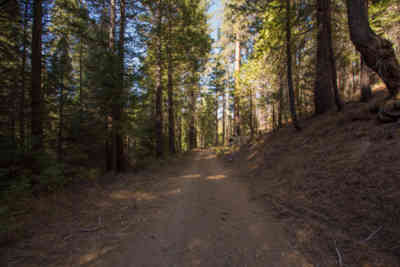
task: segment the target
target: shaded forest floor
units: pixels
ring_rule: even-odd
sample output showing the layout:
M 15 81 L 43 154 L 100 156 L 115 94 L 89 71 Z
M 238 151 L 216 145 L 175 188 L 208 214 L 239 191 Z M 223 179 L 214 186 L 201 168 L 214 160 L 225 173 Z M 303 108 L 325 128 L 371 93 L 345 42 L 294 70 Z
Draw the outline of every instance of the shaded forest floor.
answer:
M 334 112 L 302 121 L 303 131 L 297 133 L 290 126 L 262 137 L 257 141 L 220 157 L 209 151 L 199 151 L 179 156 L 138 174 L 127 174 L 119 177 L 105 176 L 97 180 L 70 186 L 66 190 L 37 199 L 27 199 L 21 202 L 27 212 L 16 215 L 20 230 L 0 245 L 0 265 L 5 266 L 241 266 L 300 266 L 304 267 L 333 266 L 400 266 L 400 180 L 400 127 L 399 123 L 377 124 L 376 115 L 368 111 L 372 103 L 382 101 L 383 95 L 379 92 L 369 104 L 349 103 L 342 114 Z
M 347 103 L 343 113 L 336 112 L 302 121 L 303 131 L 297 133 L 290 126 L 260 138 L 256 144 L 245 146 L 233 154 L 233 164 L 241 169 L 242 174 L 251 185 L 253 198 L 267 207 L 273 206 L 276 214 L 304 253 L 318 266 L 400 266 L 400 123 L 381 124 L 377 122 L 375 114 L 369 111 L 375 104 L 383 101 L 383 92 L 377 92 L 370 103 Z
M 251 200 L 248 184 L 241 180 L 237 171 L 229 162 L 225 162 L 210 151 L 196 151 L 178 158 L 172 159 L 162 166 L 133 175 L 129 174 L 119 177 L 104 177 L 103 182 L 80 186 L 78 191 L 68 190 L 31 203 L 32 212 L 31 216 L 25 216 L 25 235 L 2 246 L 0 253 L 2 266 L 75 266 L 135 267 L 153 266 L 168 267 L 177 266 L 208 266 L 212 267 L 231 266 L 252 266 L 299 267 L 312 266 L 295 245 L 291 243 L 280 221 L 272 216 L 271 211 Z

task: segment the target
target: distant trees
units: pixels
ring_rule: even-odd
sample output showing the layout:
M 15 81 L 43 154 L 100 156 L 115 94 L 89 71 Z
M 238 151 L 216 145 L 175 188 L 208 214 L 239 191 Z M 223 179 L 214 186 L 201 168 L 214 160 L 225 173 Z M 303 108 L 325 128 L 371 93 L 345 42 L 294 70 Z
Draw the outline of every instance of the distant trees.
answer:
M 257 105 L 260 107 L 256 119 L 263 129 L 275 128 L 289 122 L 296 126 L 296 115 L 302 117 L 311 114 L 321 114 L 336 106 L 337 111 L 342 109 L 342 102 L 356 97 L 366 102 L 371 94 L 369 78 L 372 74 L 367 72 L 367 66 L 379 74 L 393 96 L 398 87 L 396 76 L 400 73 L 395 54 L 399 46 L 396 36 L 399 18 L 396 12 L 400 11 L 395 1 L 373 1 L 370 6 L 372 14 L 368 20 L 367 1 L 349 1 L 345 2 L 326 0 L 304 1 L 291 0 L 283 1 L 250 1 L 232 0 L 225 3 L 225 14 L 229 17 L 239 18 L 244 15 L 248 20 L 248 27 L 240 33 L 249 36 L 241 44 L 247 51 L 246 57 L 241 58 L 242 62 L 240 72 L 237 76 L 245 83 L 240 83 L 237 91 L 241 91 L 239 114 L 245 112 L 250 105 L 243 100 L 243 93 L 250 89 L 255 91 Z M 374 33 L 368 25 L 369 24 L 381 34 L 396 42 L 393 50 L 391 44 Z M 235 35 L 225 30 L 225 34 L 230 38 L 231 46 L 235 50 Z M 234 58 L 227 47 L 220 53 L 224 56 Z M 250 135 L 253 131 L 250 126 L 245 132 Z M 260 75 L 254 70 L 261 65 Z M 245 121 L 242 116 L 240 124 L 243 128 Z M 361 52 L 361 61 L 356 49 Z M 287 80 L 287 84 L 282 82 L 283 79 Z M 375 70 L 371 67 L 375 63 Z M 350 31 L 351 41 L 348 37 Z M 250 68 L 253 72 L 249 73 Z
M 203 1 L 164 0 L 152 1 L 109 0 L 105 1 L 88 0 L 84 1 L 63 0 L 43 1 L 8 0 L 0 4 L 0 77 L 3 81 L 1 86 L 0 133 L 0 168 L 17 169 L 20 173 L 0 172 L 0 182 L 11 180 L 16 183 L 41 184 L 60 182 L 63 175 L 76 176 L 92 168 L 104 171 L 122 172 L 132 165 L 139 166 L 150 157 L 176 153 L 194 148 L 198 137 L 196 108 L 199 104 L 200 73 L 206 64 L 211 42 L 208 35 L 207 16 L 207 4 Z M 33 176 L 22 174 L 32 172 Z

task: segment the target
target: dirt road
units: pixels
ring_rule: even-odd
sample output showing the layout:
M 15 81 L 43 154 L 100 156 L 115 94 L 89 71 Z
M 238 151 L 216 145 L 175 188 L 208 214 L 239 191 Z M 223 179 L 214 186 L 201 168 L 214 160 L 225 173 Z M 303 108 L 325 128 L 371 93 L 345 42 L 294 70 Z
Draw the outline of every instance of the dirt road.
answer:
M 272 217 L 269 212 L 250 199 L 247 186 L 235 173 L 233 163 L 222 162 L 212 152 L 202 152 L 193 153 L 156 173 L 158 182 L 146 190 L 138 190 L 134 183 L 121 184 L 114 186 L 101 198 L 95 201 L 96 208 L 92 207 L 93 218 L 99 218 L 98 226 L 82 231 L 82 226 L 72 227 L 73 222 L 65 222 L 64 226 L 58 226 L 52 238 L 54 247 L 53 251 L 46 245 L 39 247 L 44 241 L 37 242 L 30 248 L 24 245 L 25 258 L 18 262 L 22 257 L 14 254 L 15 263 L 8 266 L 87 266 L 122 267 L 181 267 L 199 266 L 216 267 L 258 267 L 311 266 L 289 241 L 278 220 Z M 51 228 L 38 232 L 35 236 L 50 235 Z M 81 226 L 83 218 L 81 214 L 78 218 Z M 67 233 L 61 233 L 65 229 L 69 229 Z M 30 255 L 25 255 L 34 248 Z M 89 210 L 80 213 L 87 214 Z
M 175 187 L 165 205 L 141 233 L 131 236 L 117 252 L 110 253 L 105 257 L 99 257 L 96 261 L 86 266 L 172 266 L 213 266 L 217 267 L 230 266 L 267 266 L 271 267 L 300 266 L 311 266 L 294 250 L 286 239 L 279 223 L 249 199 L 246 186 L 239 181 L 233 172 L 229 170 L 210 152 L 197 152 L 192 159 L 187 160 L 178 176 L 168 178 Z

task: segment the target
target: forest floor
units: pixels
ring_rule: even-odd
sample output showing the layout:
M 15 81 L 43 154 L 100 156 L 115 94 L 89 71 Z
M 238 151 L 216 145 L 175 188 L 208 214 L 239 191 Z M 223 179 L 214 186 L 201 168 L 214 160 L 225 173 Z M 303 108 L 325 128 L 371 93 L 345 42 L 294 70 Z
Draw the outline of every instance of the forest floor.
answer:
M 256 142 L 243 147 L 233 154 L 233 163 L 251 185 L 250 193 L 252 199 L 268 208 L 272 207 L 286 231 L 304 256 L 315 266 L 383 266 L 387 267 L 400 266 L 400 122 L 382 124 L 378 122 L 375 107 L 384 101 L 384 92 L 378 90 L 369 103 L 352 102 L 345 105 L 344 111 L 339 113 L 334 111 L 322 116 L 313 117 L 300 122 L 304 129 L 300 132 L 296 132 L 291 125 L 262 137 Z
M 63 192 L 32 204 L 34 209 L 33 216 L 27 221 L 25 237 L 1 250 L 3 259 L 7 262 L 6 266 L 111 266 L 115 267 L 140 266 L 213 266 L 217 267 L 228 266 L 274 266 L 278 267 L 293 266 L 312 266 L 289 239 L 280 222 L 270 214 L 273 212 L 250 200 L 248 186 L 230 162 L 216 156 L 214 151 L 196 151 L 172 160 L 167 165 L 135 175 L 125 175 L 116 179 L 114 183 L 87 187 L 83 192 L 81 187 L 78 192 Z
M 37 199 L 25 201 L 31 212 L 19 216 L 26 229 L 0 246 L 0 265 L 9 267 L 18 266 L 122 266 L 216 266 L 320 267 L 331 266 L 393 267 L 400 266 L 400 131 L 400 123 L 378 124 L 374 113 L 368 112 L 372 104 L 383 100 L 383 95 L 379 94 L 369 103 L 348 103 L 342 113 L 334 112 L 302 121 L 303 130 L 297 133 L 291 126 L 261 137 L 256 141 L 235 150 L 219 148 L 214 151 L 196 151 L 168 160 L 165 164 L 134 174 L 127 174 L 119 177 L 105 176 L 97 181 L 70 187 L 61 192 Z

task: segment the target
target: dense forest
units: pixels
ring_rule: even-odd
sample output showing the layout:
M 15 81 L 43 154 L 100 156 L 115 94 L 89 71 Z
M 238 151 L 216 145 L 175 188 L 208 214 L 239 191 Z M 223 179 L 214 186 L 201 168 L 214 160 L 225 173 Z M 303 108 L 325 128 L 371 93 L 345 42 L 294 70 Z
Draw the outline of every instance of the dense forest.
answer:
M 218 29 L 212 29 L 209 0 L 0 0 L 0 87 L 0 184 L 1 198 L 7 203 L 11 196 L 20 196 L 21 192 L 35 195 L 56 190 L 71 182 L 112 172 L 117 173 L 141 169 L 157 160 L 161 160 L 199 148 L 228 145 L 244 139 L 248 142 L 266 133 L 277 131 L 285 126 L 293 127 L 295 133 L 307 127 L 305 119 L 333 111 L 341 112 L 348 102 L 368 102 L 372 96 L 372 88 L 386 88 L 386 102 L 377 108 L 379 119 L 384 122 L 397 121 L 400 117 L 400 105 L 397 99 L 400 86 L 400 0 L 268 0 L 222 0 L 223 10 L 213 10 L 222 19 Z M 8 215 L 8 206 L 0 207 L 0 213 Z

